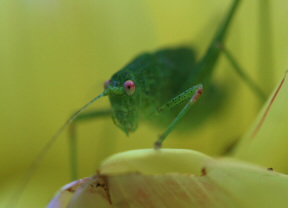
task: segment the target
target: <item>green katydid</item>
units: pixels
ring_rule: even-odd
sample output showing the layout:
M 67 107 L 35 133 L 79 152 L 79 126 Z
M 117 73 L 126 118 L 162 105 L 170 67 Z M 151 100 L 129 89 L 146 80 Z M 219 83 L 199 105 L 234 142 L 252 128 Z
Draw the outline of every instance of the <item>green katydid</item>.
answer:
M 125 67 L 113 75 L 111 79 L 104 84 L 104 92 L 92 100 L 69 118 L 66 122 L 45 146 L 30 167 L 24 178 L 22 186 L 18 190 L 16 194 L 21 193 L 32 177 L 36 169 L 50 148 L 68 126 L 71 125 L 72 138 L 72 152 L 71 159 L 73 179 L 77 178 L 76 152 L 76 148 L 73 144 L 75 125 L 80 120 L 93 117 L 112 116 L 114 123 L 127 134 L 136 130 L 139 119 L 151 119 L 168 116 L 174 117 L 167 129 L 155 143 L 155 149 L 160 148 L 165 139 L 176 126 L 191 107 L 201 96 L 202 103 L 210 103 L 215 92 L 211 82 L 212 73 L 221 53 L 223 53 L 246 83 L 261 99 L 265 99 L 265 95 L 260 89 L 243 71 L 231 53 L 224 47 L 224 41 L 230 24 L 238 6 L 241 0 L 235 0 L 223 22 L 218 29 L 206 53 L 200 61 L 196 62 L 194 49 L 183 47 L 172 49 L 165 49 L 152 53 L 140 55 Z M 99 112 L 83 113 L 86 108 L 99 99 L 106 96 L 109 97 L 112 108 L 111 110 Z M 184 106 L 179 104 L 186 102 Z

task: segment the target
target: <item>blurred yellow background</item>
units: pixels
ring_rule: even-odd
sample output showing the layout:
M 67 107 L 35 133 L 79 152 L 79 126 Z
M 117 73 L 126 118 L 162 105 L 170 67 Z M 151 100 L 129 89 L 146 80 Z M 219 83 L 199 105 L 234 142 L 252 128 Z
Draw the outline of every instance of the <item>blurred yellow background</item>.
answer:
M 157 1 L 133 1 L 129 0 L 113 1 L 24 0 L 0 2 L 0 85 L 1 95 L 0 110 L 1 114 L 0 127 L 1 140 L 0 151 L 0 206 L 5 205 L 9 197 L 17 188 L 23 174 L 44 145 L 70 115 L 94 97 L 102 93 L 103 83 L 138 54 L 148 51 L 154 51 L 163 47 L 194 44 L 202 55 L 231 3 L 231 0 Z M 242 2 L 232 23 L 226 44 L 246 70 L 263 88 L 268 95 L 287 68 L 288 30 L 286 26 L 288 4 L 285 0 L 273 1 L 266 0 L 250 1 L 246 0 Z M 173 133 L 165 143 L 165 147 L 197 149 L 211 155 L 219 155 L 245 132 L 253 120 L 259 108 L 259 103 L 252 92 L 244 85 L 225 59 L 222 57 L 214 75 L 217 82 L 233 86 L 230 90 L 232 99 L 226 105 L 226 110 L 197 130 L 186 133 Z M 100 162 L 109 155 L 122 151 L 133 149 L 150 148 L 157 137 L 163 131 L 144 122 L 135 133 L 128 137 L 115 126 L 110 118 L 102 118 L 91 122 L 83 123 L 78 127 L 79 143 L 79 166 L 80 177 L 90 176 L 95 172 Z M 33 179 L 21 197 L 18 207 L 44 207 L 59 188 L 70 181 L 67 131 L 59 139 L 42 163 Z M 107 97 L 92 105 L 96 110 L 110 107 Z

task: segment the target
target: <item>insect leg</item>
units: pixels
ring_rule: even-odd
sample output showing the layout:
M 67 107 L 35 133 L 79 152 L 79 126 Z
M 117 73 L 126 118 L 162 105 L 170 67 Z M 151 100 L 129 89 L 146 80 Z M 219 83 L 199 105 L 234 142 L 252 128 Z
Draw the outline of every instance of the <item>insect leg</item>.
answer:
M 189 89 L 177 96 L 172 99 L 158 109 L 159 113 L 162 113 L 167 111 L 179 104 L 187 100 L 189 100 L 187 104 L 185 106 L 173 121 L 168 128 L 159 138 L 154 144 L 154 148 L 157 149 L 161 148 L 163 142 L 166 138 L 176 126 L 182 118 L 187 112 L 191 106 L 193 104 L 198 100 L 201 95 L 203 91 L 203 87 L 201 83 L 198 85 L 193 87 Z
M 235 70 L 238 74 L 243 80 L 258 97 L 263 101 L 265 101 L 267 97 L 265 94 L 257 84 L 248 76 L 236 60 L 236 59 L 228 49 L 223 45 L 219 46 L 219 47 L 221 51 L 222 50 L 223 53 L 229 61 Z
M 199 81 L 200 79 L 203 84 L 203 80 L 208 83 L 210 80 L 211 75 L 221 53 L 219 49 L 218 45 L 224 42 L 230 25 L 241 0 L 234 0 L 224 20 L 218 29 L 213 39 L 204 56 L 195 68 L 188 78 L 190 84 L 191 83 L 195 83 L 198 79 Z
M 78 177 L 78 172 L 77 153 L 77 140 L 76 125 L 80 122 L 85 121 L 89 121 L 87 120 L 98 118 L 110 116 L 112 115 L 112 110 L 110 110 L 106 109 L 108 110 L 94 111 L 86 112 L 79 115 L 72 123 L 69 128 L 70 140 L 69 138 L 70 148 L 70 158 L 71 176 L 72 180 L 76 180 Z

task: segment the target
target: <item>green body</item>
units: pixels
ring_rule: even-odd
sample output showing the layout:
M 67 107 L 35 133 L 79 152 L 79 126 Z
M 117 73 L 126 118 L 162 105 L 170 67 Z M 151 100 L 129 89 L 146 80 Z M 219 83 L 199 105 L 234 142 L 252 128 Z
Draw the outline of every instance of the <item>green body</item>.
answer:
M 154 118 L 159 115 L 158 109 L 160 106 L 185 90 L 183 87 L 187 81 L 187 76 L 189 76 L 195 65 L 195 54 L 191 49 L 184 48 L 172 49 L 162 50 L 153 54 L 144 54 L 138 57 L 123 69 L 112 76 L 111 81 L 111 85 L 115 87 L 120 87 L 124 85 L 125 81 L 132 80 L 136 83 L 136 92 L 131 96 L 124 94 L 120 95 L 116 95 L 112 93 L 109 96 L 114 114 L 115 122 L 119 127 L 126 126 L 128 131 L 132 131 L 136 130 L 137 124 L 139 118 L 145 118 L 149 119 Z M 191 87 L 197 83 L 191 83 L 190 87 Z
M 116 125 L 127 133 L 132 132 L 136 130 L 139 119 L 161 120 L 165 117 L 165 124 L 170 123 L 173 118 L 179 113 L 179 108 L 184 107 L 181 105 L 164 114 L 159 113 L 159 107 L 186 90 L 200 83 L 204 84 L 204 89 L 205 93 L 199 106 L 195 105 L 192 109 L 193 117 L 191 122 L 196 124 L 205 119 L 212 111 L 216 110 L 220 100 L 215 100 L 216 94 L 219 99 L 219 95 L 209 80 L 209 75 L 202 76 L 203 70 L 197 71 L 200 63 L 196 64 L 196 54 L 191 48 L 183 48 L 161 50 L 153 54 L 142 54 L 121 70 L 113 75 L 111 79 L 111 85 L 118 88 L 124 85 L 125 81 L 132 80 L 136 83 L 136 92 L 131 96 L 124 94 L 119 95 L 111 93 L 109 96 L 113 111 L 113 119 Z M 198 76 L 202 79 L 193 79 Z M 210 104 L 213 99 L 213 106 Z M 199 118 L 197 115 L 203 115 Z
M 131 96 L 124 93 L 113 93 L 113 89 L 108 93 L 113 111 L 113 119 L 115 124 L 127 133 L 135 131 L 137 128 L 139 118 L 154 118 L 160 114 L 159 107 L 168 102 L 169 100 L 195 85 L 202 83 L 204 86 L 204 94 L 207 95 L 200 99 L 205 101 L 206 105 L 194 110 L 194 112 L 205 113 L 201 115 L 202 120 L 212 111 L 217 108 L 220 100 L 218 94 L 221 95 L 221 93 L 212 92 L 211 76 L 219 57 L 221 50 L 221 46 L 227 33 L 228 26 L 239 3 L 239 0 L 235 0 L 223 23 L 218 30 L 204 57 L 197 63 L 195 63 L 196 58 L 195 53 L 192 49 L 187 48 L 167 49 L 159 51 L 153 54 L 144 54 L 138 57 L 124 68 L 112 76 L 110 87 L 124 92 L 123 85 L 128 80 L 132 80 L 136 85 L 136 92 Z M 194 114 L 198 122 L 199 124 L 199 117 Z M 171 115 L 176 114 L 171 111 Z M 216 103 L 215 96 L 218 98 Z M 213 106 L 208 106 L 212 104 L 213 102 Z

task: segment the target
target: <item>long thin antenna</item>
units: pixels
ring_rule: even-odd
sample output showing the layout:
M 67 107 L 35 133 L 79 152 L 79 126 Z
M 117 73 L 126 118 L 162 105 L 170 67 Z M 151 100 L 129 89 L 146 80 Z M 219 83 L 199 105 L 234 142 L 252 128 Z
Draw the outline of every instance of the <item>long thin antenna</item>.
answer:
M 72 115 L 63 125 L 54 135 L 55 136 L 51 137 L 34 160 L 30 165 L 23 177 L 20 184 L 17 189 L 12 195 L 7 204 L 7 208 L 15 207 L 21 195 L 31 180 L 36 171 L 40 164 L 43 160 L 48 152 L 59 137 L 64 131 L 73 121 L 74 119 L 88 107 L 96 101 L 102 97 L 108 95 L 110 90 L 108 88 L 101 94 L 92 100 Z

